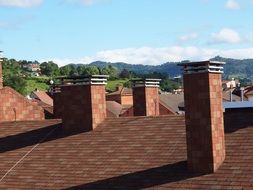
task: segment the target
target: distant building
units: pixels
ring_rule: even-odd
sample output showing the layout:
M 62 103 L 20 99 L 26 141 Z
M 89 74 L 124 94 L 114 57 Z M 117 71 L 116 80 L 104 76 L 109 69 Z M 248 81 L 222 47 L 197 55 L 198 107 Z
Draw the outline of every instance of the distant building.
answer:
M 106 100 L 109 101 L 115 101 L 122 105 L 133 105 L 133 94 L 132 89 L 128 88 L 126 88 L 122 86 L 118 85 L 120 86 L 117 86 L 116 91 L 111 93 L 108 93 L 106 96 Z
M 239 82 L 239 81 L 234 79 L 233 77 L 232 80 L 223 80 L 222 83 L 222 87 L 224 90 L 227 89 L 235 88 Z
M 110 93 L 106 95 L 107 105 L 111 105 L 109 107 L 110 109 L 114 108 L 116 110 L 120 110 L 121 108 L 120 114 L 115 114 L 121 117 L 124 117 L 133 116 L 133 91 L 131 88 L 127 88 L 122 86 L 118 86 L 115 92 Z M 183 89 L 174 92 L 173 94 L 160 92 L 159 97 L 160 97 L 159 106 L 159 111 L 160 115 L 180 114 L 184 113 L 183 108 L 185 107 L 179 108 L 179 105 L 183 105 L 183 92 L 182 94 Z M 114 113 L 119 113 L 119 111 L 114 111 Z M 117 103 L 120 105 L 116 106 L 116 104 Z
M 23 65 L 24 68 L 31 72 L 40 72 L 40 67 L 39 63 L 36 63 L 33 62 Z

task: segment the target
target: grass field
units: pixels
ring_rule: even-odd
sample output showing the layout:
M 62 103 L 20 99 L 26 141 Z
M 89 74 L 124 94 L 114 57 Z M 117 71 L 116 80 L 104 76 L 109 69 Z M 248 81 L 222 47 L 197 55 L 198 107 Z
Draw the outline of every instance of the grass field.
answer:
M 107 82 L 106 89 L 109 91 L 115 91 L 117 85 L 120 84 L 122 85 L 129 80 L 126 79 L 126 80 L 121 79 L 123 80 L 119 80 L 109 81 Z
M 27 84 L 26 91 L 28 95 L 37 88 L 39 90 L 44 91 L 48 90 L 49 86 L 45 83 L 41 81 L 33 79 L 27 79 L 26 82 L 27 80 Z
M 42 82 L 44 81 L 40 79 L 42 78 L 28 78 L 30 79 L 26 79 L 27 83 L 27 86 L 26 91 L 28 95 L 37 88 L 39 90 L 44 91 L 48 90 L 49 86 L 49 85 L 44 82 Z M 109 81 L 108 82 L 106 86 L 106 89 L 109 91 L 115 91 L 117 85 L 121 84 L 122 85 L 129 80 L 126 79 L 126 80 L 121 79 L 123 80 L 119 80 Z

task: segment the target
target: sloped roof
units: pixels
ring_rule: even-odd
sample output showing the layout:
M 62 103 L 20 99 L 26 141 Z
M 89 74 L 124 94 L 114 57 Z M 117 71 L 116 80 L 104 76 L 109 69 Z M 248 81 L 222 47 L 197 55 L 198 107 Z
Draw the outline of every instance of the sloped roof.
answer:
M 53 106 L 53 99 L 46 93 L 48 92 L 42 91 L 33 91 L 32 94 L 33 94 L 37 97 L 35 98 L 38 99 L 43 102 L 51 106 Z
M 106 109 L 108 110 L 113 114 L 118 117 L 121 113 L 123 108 L 123 106 L 117 102 L 115 101 L 106 101 Z
M 246 96 L 246 98 L 250 95 L 252 95 L 253 93 L 253 86 L 249 86 L 245 88 L 244 92 L 244 96 Z
M 49 105 L 44 102 L 42 102 L 42 101 L 37 99 L 33 99 L 32 101 L 37 102 L 38 105 L 40 106 L 46 111 L 51 114 L 53 114 L 53 106 Z
M 187 172 L 186 159 L 186 143 L 184 117 L 180 116 L 161 116 L 157 117 L 135 117 L 109 118 L 102 124 L 93 131 L 67 136 L 61 133 L 61 128 L 59 124 L 59 120 L 50 120 L 35 122 L 22 122 L 0 123 L 0 148 L 1 152 L 0 157 L 0 189 L 14 188 L 23 189 L 100 189 L 145 189 L 143 188 L 161 189 L 252 189 L 253 185 L 253 127 L 249 126 L 240 126 L 237 122 L 232 131 L 225 133 L 226 153 L 226 160 L 218 171 L 214 174 L 202 175 L 194 175 Z
M 230 101 L 230 92 L 231 94 L 230 89 L 229 89 L 227 90 L 226 90 L 222 92 L 223 94 L 223 101 Z M 235 101 L 241 101 L 241 100 L 240 96 L 236 95 L 237 94 L 232 94 L 232 100 Z
M 172 94 L 168 93 L 168 94 L 163 93 L 159 95 L 160 97 L 160 103 L 166 107 L 174 113 L 179 112 L 179 110 L 178 106 L 179 106 L 180 104 L 181 106 L 184 101 L 184 93 L 176 94 Z

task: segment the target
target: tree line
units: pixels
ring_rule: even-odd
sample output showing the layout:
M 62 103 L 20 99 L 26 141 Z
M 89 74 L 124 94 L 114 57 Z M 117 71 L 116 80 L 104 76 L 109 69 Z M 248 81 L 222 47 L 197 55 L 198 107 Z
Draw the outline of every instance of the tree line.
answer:
M 144 74 L 134 72 L 124 68 L 120 70 L 112 65 L 101 66 L 77 64 L 71 64 L 60 67 L 55 63 L 51 61 L 39 63 L 38 61 L 28 61 L 24 60 L 18 61 L 14 59 L 6 59 L 6 57 L 3 61 L 4 85 L 12 87 L 22 94 L 26 94 L 25 90 L 27 85 L 26 79 L 31 79 L 31 71 L 27 71 L 27 64 L 40 64 L 40 73 L 41 77 L 33 78 L 34 80 L 38 80 L 41 82 L 47 83 L 49 86 L 49 81 L 52 79 L 57 81 L 56 78 L 60 76 L 69 76 L 92 75 L 109 75 L 109 81 L 124 79 L 125 81 L 124 86 L 131 87 L 131 79 L 140 78 L 158 78 L 162 79 L 161 85 L 161 89 L 167 91 L 171 91 L 180 87 L 181 85 L 181 81 L 171 79 L 167 74 L 163 73 L 155 72 L 151 72 Z

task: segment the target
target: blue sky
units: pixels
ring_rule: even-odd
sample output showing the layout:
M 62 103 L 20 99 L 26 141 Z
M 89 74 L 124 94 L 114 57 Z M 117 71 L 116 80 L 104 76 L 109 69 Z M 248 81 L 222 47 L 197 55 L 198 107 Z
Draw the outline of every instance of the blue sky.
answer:
M 170 61 L 179 61 L 187 59 L 194 61 L 208 59 L 217 55 L 234 58 L 253 58 L 253 0 L 0 0 L 0 50 L 4 50 L 4 56 L 10 58 L 44 61 L 52 60 L 61 65 L 69 63 L 88 63 L 98 60 L 115 62 L 120 61 L 135 64 L 151 64 L 155 65 Z

